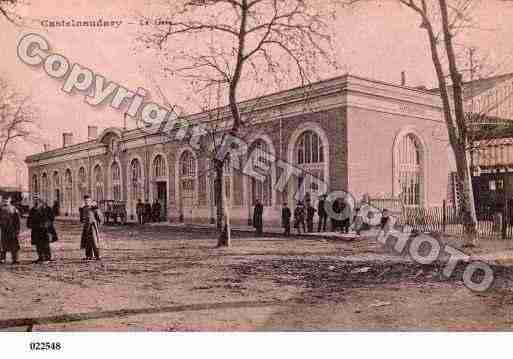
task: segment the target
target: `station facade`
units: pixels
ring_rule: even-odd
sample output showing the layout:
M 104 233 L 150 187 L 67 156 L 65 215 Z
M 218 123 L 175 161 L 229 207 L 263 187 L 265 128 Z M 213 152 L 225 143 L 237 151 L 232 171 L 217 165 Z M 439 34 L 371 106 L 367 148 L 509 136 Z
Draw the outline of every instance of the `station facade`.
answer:
M 447 134 L 438 93 L 347 75 L 315 83 L 307 88 L 296 88 L 241 103 L 242 110 L 249 119 L 241 131 L 241 136 L 248 145 L 248 156 L 254 151 L 264 151 L 325 182 L 327 191 L 347 191 L 359 200 L 365 193 L 381 200 L 401 198 L 405 205 L 420 207 L 438 206 L 447 198 L 450 175 Z M 162 206 L 161 218 L 172 221 L 209 222 L 215 217 L 216 205 L 213 193 L 214 176 L 208 157 L 185 141 L 163 134 L 150 134 L 140 129 L 107 128 L 99 133 L 95 127 L 89 127 L 89 141 L 74 144 L 70 133 L 63 134 L 63 147 L 28 156 L 26 160 L 29 170 L 29 191 L 50 203 L 59 201 L 62 215 L 76 216 L 84 195 L 89 194 L 98 202 L 105 199 L 125 201 L 129 218 L 136 218 L 135 207 L 138 199 L 151 202 L 158 200 Z M 264 220 L 278 222 L 283 201 L 294 207 L 298 188 L 305 190 L 303 175 L 299 174 L 290 177 L 285 187 L 279 189 L 275 186 L 283 171 L 274 161 L 261 181 L 234 169 L 225 171 L 226 195 L 230 205 L 232 221 L 244 223 L 251 217 L 256 198 L 264 204 Z M 187 116 L 189 122 L 195 124 L 212 121 L 207 112 Z M 220 128 L 231 120 L 228 109 L 221 109 Z

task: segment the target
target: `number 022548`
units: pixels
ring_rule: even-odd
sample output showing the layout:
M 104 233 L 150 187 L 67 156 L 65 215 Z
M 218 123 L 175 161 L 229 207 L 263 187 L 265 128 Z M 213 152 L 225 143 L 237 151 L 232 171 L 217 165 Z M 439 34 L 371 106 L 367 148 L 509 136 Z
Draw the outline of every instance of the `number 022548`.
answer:
M 60 342 L 31 342 L 29 345 L 30 350 L 39 351 L 54 351 L 59 350 L 63 347 L 62 346 Z

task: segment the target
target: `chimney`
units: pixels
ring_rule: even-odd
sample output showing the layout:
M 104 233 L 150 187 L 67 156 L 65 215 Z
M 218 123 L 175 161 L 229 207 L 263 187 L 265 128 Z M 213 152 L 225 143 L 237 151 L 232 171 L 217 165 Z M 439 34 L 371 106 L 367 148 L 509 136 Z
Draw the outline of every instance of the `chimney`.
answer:
M 401 74 L 401 86 L 406 86 L 406 75 L 405 71 L 402 71 Z
M 88 140 L 95 140 L 98 136 L 98 127 L 96 126 L 88 126 Z
M 43 151 L 45 152 L 50 150 L 50 144 L 48 143 L 44 143 L 43 146 Z
M 63 138 L 63 147 L 67 147 L 71 145 L 72 145 L 73 137 L 73 133 L 69 132 L 68 132 L 62 134 Z

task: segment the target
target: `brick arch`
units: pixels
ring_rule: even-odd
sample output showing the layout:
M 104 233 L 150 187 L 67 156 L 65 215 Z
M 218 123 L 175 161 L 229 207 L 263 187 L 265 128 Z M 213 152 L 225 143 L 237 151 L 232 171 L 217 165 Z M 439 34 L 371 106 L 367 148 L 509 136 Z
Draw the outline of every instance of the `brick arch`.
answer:
M 271 137 L 265 134 L 258 134 L 249 138 L 247 142 L 248 144 L 248 150 L 247 157 L 251 156 L 250 150 L 252 145 L 256 142 L 260 140 L 267 144 L 270 154 L 276 159 L 276 153 L 274 145 Z M 275 163 L 271 168 L 271 207 L 277 204 L 275 185 L 277 176 Z M 245 199 L 245 204 L 247 207 L 251 207 L 251 200 L 249 191 L 250 187 L 251 180 L 250 176 L 244 175 L 243 178 L 243 191 Z
M 145 182 L 145 175 L 146 177 L 144 161 L 141 156 L 136 154 L 132 154 L 129 158 L 126 168 L 126 176 L 127 198 L 127 211 L 128 215 L 136 216 L 136 209 L 135 207 L 137 200 L 136 198 L 133 204 L 132 201 L 132 196 L 131 165 L 133 160 L 137 159 L 140 165 L 141 171 L 141 178 L 140 182 L 142 187 L 142 192 L 144 192 Z
M 108 171 L 108 179 L 107 179 L 109 194 L 113 195 L 113 180 L 112 165 L 117 164 L 119 168 L 119 172 L 120 196 L 120 200 L 123 201 L 123 192 L 124 194 L 123 187 L 123 177 L 121 161 L 117 159 L 113 159 L 113 160 L 109 162 Z M 111 198 L 114 199 L 114 197 Z
M 180 148 L 176 154 L 175 161 L 175 200 L 176 206 L 179 210 L 182 209 L 182 195 L 180 187 L 180 162 L 182 157 L 184 153 L 189 152 L 191 153 L 195 161 L 195 171 L 196 175 L 194 196 L 193 200 L 195 204 L 198 198 L 198 187 L 199 183 L 198 174 L 199 164 L 198 157 L 196 153 L 192 147 L 187 145 Z
M 75 178 L 73 169 L 67 165 L 63 172 L 62 182 L 63 194 L 63 201 L 64 206 L 63 211 L 69 215 L 72 215 L 75 206 L 74 196 Z M 68 170 L 71 175 L 71 189 L 68 193 L 67 180 L 67 176 Z
M 324 177 L 323 180 L 326 185 L 326 190 L 329 189 L 330 177 L 329 169 L 330 161 L 330 144 L 329 139 L 325 131 L 318 123 L 312 122 L 304 122 L 295 129 L 290 137 L 287 147 L 287 160 L 288 164 L 292 164 L 298 170 L 298 166 L 295 161 L 294 156 L 294 152 L 297 142 L 302 134 L 308 131 L 311 131 L 317 134 L 323 146 L 323 155 L 324 159 L 323 168 L 323 173 Z M 294 180 L 289 182 L 289 190 L 288 199 L 289 203 L 293 203 L 294 197 L 296 190 L 294 187 L 296 183 Z
M 155 159 L 159 156 L 163 158 L 166 169 L 166 173 L 165 178 L 166 179 L 162 178 L 163 182 L 165 180 L 167 184 L 166 186 L 167 190 L 168 199 L 169 201 L 170 182 L 169 177 L 170 179 L 170 172 L 171 172 L 168 159 L 165 153 L 161 151 L 157 151 L 152 154 L 150 162 L 150 171 L 149 176 L 150 180 L 150 184 L 155 180 L 154 178 L 153 167 Z M 153 196 L 154 195 L 153 191 L 150 191 L 150 200 L 152 203 L 154 199 Z
M 101 181 L 102 189 L 102 199 L 105 199 L 105 179 L 106 173 L 102 161 L 98 160 L 96 160 L 93 164 L 91 168 L 90 178 L 91 180 L 91 197 L 98 201 L 98 199 L 96 195 L 97 188 L 96 187 L 95 170 L 97 166 L 99 166 L 101 170 L 102 176 L 102 183 Z
M 398 163 L 399 161 L 398 156 L 399 146 L 408 135 L 413 135 L 418 141 L 420 145 L 421 159 L 420 158 L 421 174 L 421 188 L 420 193 L 421 195 L 420 204 L 428 203 L 428 182 L 427 180 L 429 172 L 430 155 L 428 146 L 426 141 L 419 131 L 417 130 L 415 126 L 408 125 L 399 130 L 394 138 L 392 150 L 392 193 L 394 197 L 398 196 L 401 191 L 398 181 L 399 175 Z

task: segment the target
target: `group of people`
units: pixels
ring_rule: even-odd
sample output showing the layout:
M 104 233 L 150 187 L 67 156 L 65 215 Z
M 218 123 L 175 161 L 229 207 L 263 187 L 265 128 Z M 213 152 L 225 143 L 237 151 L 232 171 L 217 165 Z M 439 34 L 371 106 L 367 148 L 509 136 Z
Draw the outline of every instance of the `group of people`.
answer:
M 58 241 L 58 236 L 54 225 L 55 215 L 54 209 L 49 207 L 47 203 L 36 196 L 34 199 L 34 205 L 30 210 L 27 219 L 27 226 L 31 231 L 31 245 L 35 246 L 38 258 L 32 263 L 44 263 L 53 261 L 51 251 L 50 243 Z M 7 252 L 11 252 L 12 264 L 18 264 L 18 253 L 20 249 L 19 237 L 21 226 L 21 217 L 19 211 L 11 203 L 11 198 L 5 198 L 0 207 L 0 263 L 5 263 Z M 100 212 L 90 197 L 86 195 L 84 198 L 84 205 L 80 209 L 80 220 L 83 225 L 82 230 L 80 248 L 85 250 L 85 259 L 90 260 L 94 258 L 100 261 L 100 236 L 99 227 L 102 221 Z
M 324 206 L 325 202 L 325 198 L 323 195 L 320 199 L 316 210 L 312 204 L 311 198 L 307 197 L 305 201 L 298 201 L 293 213 L 291 211 L 287 203 L 283 204 L 281 216 L 281 220 L 285 235 L 290 235 L 291 227 L 291 219 L 293 214 L 293 227 L 297 230 L 297 234 L 301 234 L 301 231 L 305 233 L 310 233 L 314 232 L 314 219 L 316 212 L 318 216 L 318 221 L 317 232 L 326 231 L 327 219 L 328 215 Z
M 145 204 L 139 198 L 136 206 L 136 212 L 139 224 L 144 224 L 150 222 L 161 222 L 161 210 L 162 208 L 160 202 L 156 199 L 152 205 L 146 200 Z
M 281 212 L 281 223 L 286 236 L 291 235 L 291 226 L 297 230 L 297 234 L 314 232 L 314 221 L 316 213 L 318 217 L 317 226 L 317 232 L 325 232 L 327 229 L 328 217 L 330 218 L 331 226 L 331 231 L 336 232 L 349 233 L 350 228 L 354 229 L 359 236 L 362 229 L 365 228 L 365 222 L 361 210 L 357 207 L 353 209 L 349 203 L 343 198 L 338 198 L 333 201 L 328 203 L 326 194 L 319 197 L 316 209 L 312 204 L 312 200 L 308 194 L 303 201 L 298 201 L 293 211 L 291 210 L 286 202 L 283 205 Z M 253 226 L 255 227 L 257 236 L 262 236 L 263 232 L 263 216 L 264 208 L 261 202 L 257 199 L 253 213 Z

